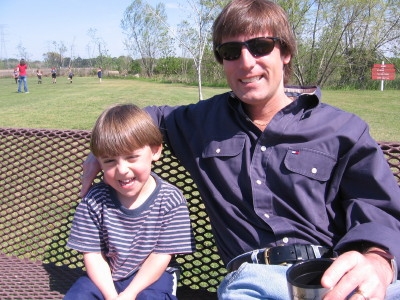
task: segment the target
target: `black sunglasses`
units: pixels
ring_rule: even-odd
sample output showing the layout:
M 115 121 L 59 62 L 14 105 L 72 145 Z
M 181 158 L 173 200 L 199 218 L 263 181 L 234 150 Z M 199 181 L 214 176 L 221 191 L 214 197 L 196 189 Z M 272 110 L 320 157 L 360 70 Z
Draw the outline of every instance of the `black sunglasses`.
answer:
M 230 42 L 224 43 L 216 47 L 216 52 L 220 58 L 226 60 L 231 61 L 236 60 L 240 57 L 242 48 L 244 45 L 254 57 L 259 57 L 264 56 L 270 54 L 273 50 L 275 46 L 276 41 L 280 41 L 280 39 L 276 37 L 259 37 L 248 40 L 244 42 Z

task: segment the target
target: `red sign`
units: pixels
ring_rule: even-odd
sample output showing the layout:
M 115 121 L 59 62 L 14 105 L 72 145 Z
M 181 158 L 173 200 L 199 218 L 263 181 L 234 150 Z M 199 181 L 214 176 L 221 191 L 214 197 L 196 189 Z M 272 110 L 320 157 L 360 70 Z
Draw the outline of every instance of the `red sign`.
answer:
M 394 69 L 394 64 L 374 64 L 373 68 L 381 68 Z
M 372 68 L 372 71 L 375 72 L 384 72 L 391 73 L 395 73 L 395 69 L 393 68 Z
M 373 68 L 372 69 L 372 79 L 375 80 L 394 80 L 395 78 L 395 69 L 393 64 L 374 64 Z
M 394 80 L 395 78 L 395 74 L 391 75 L 372 75 L 372 80 Z

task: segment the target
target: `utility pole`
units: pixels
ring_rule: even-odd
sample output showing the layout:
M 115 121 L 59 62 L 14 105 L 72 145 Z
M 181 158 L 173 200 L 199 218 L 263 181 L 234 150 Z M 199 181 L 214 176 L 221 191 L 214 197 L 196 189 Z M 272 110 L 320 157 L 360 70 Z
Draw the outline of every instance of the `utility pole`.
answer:
M 6 47 L 5 42 L 5 37 L 4 28 L 7 26 L 3 24 L 0 24 L 0 37 L 1 41 L 0 48 L 0 60 L 1 58 L 4 62 L 6 68 L 8 68 L 8 59 Z

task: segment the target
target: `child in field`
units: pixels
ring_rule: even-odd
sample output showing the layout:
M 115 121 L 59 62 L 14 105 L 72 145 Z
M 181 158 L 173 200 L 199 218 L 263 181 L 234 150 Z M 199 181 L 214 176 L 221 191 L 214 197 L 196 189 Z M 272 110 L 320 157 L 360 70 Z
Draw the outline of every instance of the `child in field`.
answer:
M 19 70 L 17 66 L 16 68 L 14 68 L 13 76 L 16 84 L 18 83 L 19 74 Z
M 38 80 L 38 84 L 42 84 L 42 73 L 40 69 L 37 69 L 36 73 L 37 75 Z
M 100 84 L 102 81 L 102 69 L 100 66 L 97 71 L 97 73 L 99 80 Z
M 55 67 L 54 66 L 51 70 L 52 83 L 55 84 L 56 82 L 57 72 Z
M 72 82 L 72 80 L 74 75 L 71 69 L 69 69 L 68 78 L 68 79 L 70 82 L 71 84 Z
M 174 186 L 164 181 L 151 171 L 152 162 L 158 160 L 161 155 L 162 145 L 162 136 L 158 128 L 146 112 L 134 105 L 118 105 L 105 110 L 98 119 L 93 129 L 90 149 L 98 160 L 104 173 L 104 181 L 94 186 L 78 206 L 74 218 L 67 246 L 82 252 L 88 276 L 81 277 L 70 289 L 64 299 L 72 300 L 81 299 L 126 299 L 147 300 L 176 299 L 177 268 L 174 255 L 180 253 L 190 253 L 195 250 L 194 241 L 186 201 L 181 192 Z

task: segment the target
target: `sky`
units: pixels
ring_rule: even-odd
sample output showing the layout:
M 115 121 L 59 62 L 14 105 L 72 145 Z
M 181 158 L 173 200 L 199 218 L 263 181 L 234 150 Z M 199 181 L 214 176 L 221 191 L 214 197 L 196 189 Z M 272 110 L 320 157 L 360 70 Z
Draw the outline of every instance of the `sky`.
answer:
M 53 42 L 64 43 L 67 49 L 66 56 L 86 58 L 91 56 L 88 52 L 88 45 L 92 40 L 88 33 L 89 29 L 96 29 L 96 37 L 103 39 L 111 57 L 117 57 L 121 55 L 128 55 L 123 43 L 125 37 L 120 24 L 125 10 L 134 0 L 16 0 L 0 0 L 0 59 L 11 58 L 21 59 L 17 45 L 22 45 L 28 55 L 27 60 L 43 60 L 43 54 L 54 50 Z M 182 5 L 186 5 L 184 0 L 147 0 L 146 2 L 154 7 L 161 2 L 165 4 L 168 22 L 172 27 L 179 23 L 182 12 Z

